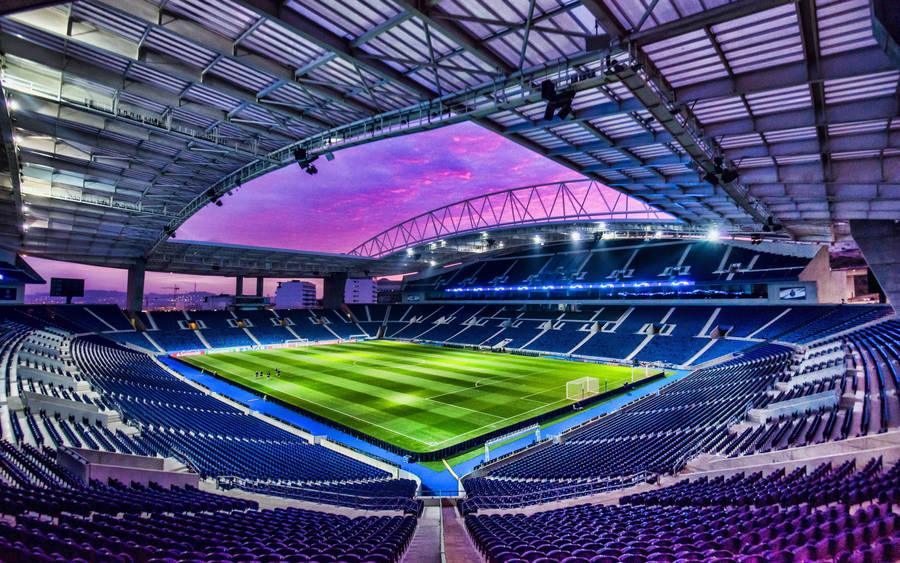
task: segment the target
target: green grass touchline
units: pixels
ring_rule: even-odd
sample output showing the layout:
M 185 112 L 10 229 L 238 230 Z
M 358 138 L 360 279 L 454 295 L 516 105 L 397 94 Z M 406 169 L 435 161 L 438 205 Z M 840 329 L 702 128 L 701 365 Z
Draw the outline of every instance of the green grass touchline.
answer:
M 566 398 L 565 382 L 587 376 L 598 377 L 601 390 L 618 388 L 631 378 L 631 368 L 596 364 L 386 341 L 367 342 L 183 357 L 182 359 L 201 369 L 217 372 L 220 376 L 383 440 L 413 451 L 432 451 L 467 440 L 572 402 Z M 273 371 L 281 369 L 282 377 L 255 378 L 256 370 Z

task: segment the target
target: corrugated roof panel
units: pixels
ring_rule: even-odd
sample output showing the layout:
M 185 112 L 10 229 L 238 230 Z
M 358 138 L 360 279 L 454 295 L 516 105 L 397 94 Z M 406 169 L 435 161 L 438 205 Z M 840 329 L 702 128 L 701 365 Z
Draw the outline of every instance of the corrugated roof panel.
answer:
M 223 57 L 209 70 L 209 74 L 220 77 L 244 89 L 251 89 L 255 91 L 260 91 L 274 83 L 276 78 L 249 65 L 245 65 L 227 57 Z
M 749 116 L 743 101 L 737 97 L 727 98 L 707 100 L 700 100 L 693 104 L 692 109 L 694 114 L 701 123 L 713 123 L 722 121 L 726 121 Z
M 119 96 L 119 102 L 132 105 L 152 111 L 158 114 L 162 114 L 166 110 L 167 106 L 163 104 L 152 101 L 142 97 L 134 95 L 126 91 L 120 91 Z
M 165 5 L 165 10 L 182 15 L 201 24 L 205 27 L 233 39 L 237 37 L 253 24 L 258 18 L 256 14 L 243 6 L 229 0 L 151 0 L 158 5 Z
M 380 0 L 342 0 L 338 2 L 328 2 L 305 0 L 301 1 L 291 0 L 285 5 L 290 8 L 336 34 L 342 37 L 357 37 L 394 16 L 400 11 L 394 4 Z
M 751 168 L 768 167 L 774 165 L 774 158 L 767 156 L 765 157 L 747 157 L 738 159 L 735 164 L 740 169 Z
M 241 41 L 239 46 L 270 58 L 280 63 L 293 68 L 299 68 L 316 60 L 325 53 L 325 51 L 270 20 L 267 20 Z
M 188 82 L 140 64 L 133 64 L 128 69 L 126 76 L 131 79 L 174 93 L 179 93 L 185 90 L 188 86 Z
M 872 32 L 871 17 L 868 0 L 816 0 L 816 10 L 820 50 L 822 55 L 827 55 L 845 52 L 869 46 L 875 45 L 876 41 Z
M 846 135 L 873 132 L 881 132 L 888 128 L 888 120 L 874 120 L 870 121 L 865 121 L 848 123 L 834 124 L 828 125 L 828 134 L 834 136 Z M 900 124 L 895 123 L 894 126 L 900 126 Z
M 599 149 L 590 151 L 590 154 L 603 161 L 609 163 L 616 163 L 631 160 L 630 156 L 624 154 L 616 149 L 610 148 L 608 149 Z
M 780 165 L 808 163 L 820 161 L 820 154 L 811 154 L 809 155 L 801 155 L 779 156 L 775 157 L 776 164 Z
M 209 87 L 197 84 L 193 84 L 187 91 L 183 97 L 194 100 L 207 105 L 210 105 L 225 111 L 229 111 L 240 105 L 240 100 L 222 93 Z
M 761 134 L 757 133 L 750 133 L 752 134 L 736 135 L 727 135 L 719 139 L 719 146 L 725 149 L 762 145 L 764 141 L 763 140 Z
M 109 10 L 104 7 L 83 2 L 72 2 L 71 7 L 73 19 L 88 22 L 100 28 L 109 30 L 134 42 L 138 42 L 143 35 L 146 26 L 138 19 Z
M 887 71 L 879 73 L 842 79 L 825 81 L 825 100 L 827 104 L 832 104 L 856 100 L 888 96 L 895 94 L 898 88 L 898 79 L 900 72 L 896 71 Z
M 812 103 L 809 86 L 804 84 L 799 86 L 784 88 L 746 95 L 747 102 L 755 115 L 762 115 L 809 107 L 813 104 Z
M 807 127 L 805 128 L 800 128 L 767 132 L 763 134 L 766 142 L 772 143 L 816 138 L 817 134 L 815 127 Z
M 216 53 L 189 40 L 163 29 L 156 27 L 149 34 L 144 43 L 145 47 L 177 58 L 199 68 L 204 68 L 217 57 Z
M 566 142 L 542 130 L 535 130 L 521 133 L 521 136 L 533 141 L 546 148 L 557 148 L 567 146 Z
M 628 149 L 634 154 L 640 158 L 645 159 L 671 155 L 672 151 L 669 147 L 663 144 L 653 144 Z

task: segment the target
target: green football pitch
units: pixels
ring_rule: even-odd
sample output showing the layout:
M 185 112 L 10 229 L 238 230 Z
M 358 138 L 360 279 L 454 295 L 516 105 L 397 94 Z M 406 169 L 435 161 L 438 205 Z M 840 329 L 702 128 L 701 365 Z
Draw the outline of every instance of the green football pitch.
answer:
M 353 343 L 191 356 L 180 358 L 208 372 L 215 371 L 219 376 L 409 450 L 425 452 L 447 447 L 571 403 L 566 397 L 566 382 L 586 376 L 597 377 L 601 391 L 618 388 L 631 379 L 631 368 L 524 356 L 385 341 L 368 341 Z M 254 375 L 257 370 L 272 371 L 272 377 L 259 379 Z M 273 375 L 276 368 L 281 370 L 280 378 Z

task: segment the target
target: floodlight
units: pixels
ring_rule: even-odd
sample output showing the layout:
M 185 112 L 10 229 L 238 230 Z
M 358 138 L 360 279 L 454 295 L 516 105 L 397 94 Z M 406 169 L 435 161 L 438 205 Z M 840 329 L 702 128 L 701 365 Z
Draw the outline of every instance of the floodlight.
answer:
M 535 235 L 533 238 L 534 245 L 535 244 L 541 244 L 543 243 L 543 239 L 539 236 Z
M 576 231 L 575 231 L 571 233 L 571 240 L 574 241 L 580 241 L 582 237 L 580 232 Z
M 406 251 L 407 256 L 411 256 L 414 254 L 414 250 L 411 248 L 407 248 Z
M 662 238 L 663 236 L 663 232 L 661 231 L 656 231 L 655 234 L 655 238 Z
M 329 161 L 333 161 L 335 157 L 333 153 L 331 152 L 326 152 L 325 155 L 326 160 Z
M 716 227 L 714 227 L 709 230 L 707 234 L 707 238 L 712 241 L 718 241 L 721 239 L 721 235 L 719 231 Z
M 433 260 L 429 260 L 428 262 L 431 267 L 432 267 L 436 266 L 437 262 Z
M 723 183 L 730 183 L 738 179 L 738 173 L 733 170 L 726 170 L 721 174 L 721 179 Z
M 7 102 L 7 107 L 9 112 L 15 111 L 18 109 L 18 105 L 15 99 L 9 99 Z
M 547 105 L 545 109 L 544 120 L 548 121 L 553 119 L 553 114 L 558 110 L 557 116 L 561 119 L 565 119 L 572 111 L 572 102 L 575 96 L 575 92 L 571 88 L 557 93 L 554 83 L 549 80 L 544 80 L 541 84 L 541 98 L 547 101 Z

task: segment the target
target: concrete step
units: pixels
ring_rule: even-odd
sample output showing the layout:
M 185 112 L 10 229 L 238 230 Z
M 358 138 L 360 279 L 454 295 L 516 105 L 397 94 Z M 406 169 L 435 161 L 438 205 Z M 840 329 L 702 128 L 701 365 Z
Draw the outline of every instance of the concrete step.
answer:
M 441 506 L 426 506 L 419 520 L 413 537 L 408 548 L 401 559 L 401 563 L 441 563 Z
M 444 544 L 445 563 L 477 563 L 483 561 L 482 557 L 475 547 L 465 527 L 464 521 L 453 504 L 448 501 L 442 508 L 443 514 Z

